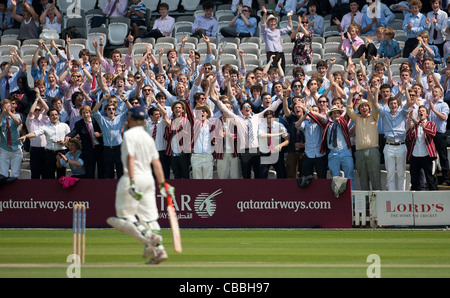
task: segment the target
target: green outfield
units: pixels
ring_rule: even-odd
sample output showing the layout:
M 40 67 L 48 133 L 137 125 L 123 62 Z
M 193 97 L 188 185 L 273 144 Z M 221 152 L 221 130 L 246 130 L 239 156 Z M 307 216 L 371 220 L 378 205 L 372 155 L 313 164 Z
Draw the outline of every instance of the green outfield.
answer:
M 164 243 L 170 258 L 164 263 L 159 265 L 145 265 L 141 255 L 143 247 L 137 240 L 111 229 L 88 229 L 86 236 L 86 262 L 81 268 L 81 277 L 93 278 L 102 277 L 224 278 L 323 278 L 341 278 L 345 277 L 366 278 L 368 266 L 374 265 L 373 260 L 368 260 L 369 255 L 379 255 L 379 273 L 382 278 L 450 277 L 450 231 L 444 230 L 270 230 L 239 229 L 235 230 L 207 229 L 192 229 L 182 230 L 183 253 L 178 254 L 173 251 L 170 230 L 163 229 Z M 72 231 L 68 229 L 60 230 L 6 230 L 0 230 L 0 277 L 5 278 L 25 277 L 38 278 L 66 277 L 66 271 L 70 264 L 65 261 L 72 251 Z

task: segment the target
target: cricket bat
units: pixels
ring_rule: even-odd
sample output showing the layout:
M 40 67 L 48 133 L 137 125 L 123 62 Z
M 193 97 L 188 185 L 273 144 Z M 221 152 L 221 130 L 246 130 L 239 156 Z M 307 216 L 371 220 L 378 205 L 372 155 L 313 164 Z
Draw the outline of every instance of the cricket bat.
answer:
M 167 208 L 169 217 L 170 224 L 173 238 L 173 243 L 175 252 L 180 253 L 182 252 L 182 248 L 181 241 L 179 226 L 177 217 L 175 209 L 173 205 L 173 201 L 171 196 L 168 193 L 167 200 L 168 204 Z M 167 194 L 168 192 L 168 186 L 167 182 L 164 186 L 166 190 Z

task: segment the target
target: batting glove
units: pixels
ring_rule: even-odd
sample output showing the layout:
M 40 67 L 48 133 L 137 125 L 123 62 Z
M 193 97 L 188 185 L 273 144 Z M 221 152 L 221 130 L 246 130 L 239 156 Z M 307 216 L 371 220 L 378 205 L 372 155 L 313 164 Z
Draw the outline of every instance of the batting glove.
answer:
M 175 188 L 167 183 L 163 183 L 159 184 L 160 193 L 165 199 L 167 196 L 171 196 L 173 199 L 175 196 Z
M 142 199 L 143 193 L 138 190 L 134 184 L 134 183 L 132 180 L 130 183 L 130 187 L 128 191 L 131 196 L 138 201 Z

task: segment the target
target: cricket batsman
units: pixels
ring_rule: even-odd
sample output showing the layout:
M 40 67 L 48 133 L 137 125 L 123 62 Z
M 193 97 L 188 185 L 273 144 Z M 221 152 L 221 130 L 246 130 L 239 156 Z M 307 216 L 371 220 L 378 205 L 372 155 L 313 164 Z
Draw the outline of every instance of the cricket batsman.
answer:
M 174 188 L 169 185 L 167 192 L 164 186 L 166 184 L 162 167 L 156 147 L 153 138 L 144 130 L 146 112 L 143 107 L 138 106 L 131 108 L 128 112 L 128 125 L 129 129 L 124 132 L 123 142 L 121 146 L 121 159 L 124 166 L 124 173 L 117 184 L 115 207 L 117 217 L 111 217 L 107 219 L 107 223 L 119 231 L 127 234 L 137 239 L 145 245 L 142 257 L 144 258 L 151 257 L 147 264 L 158 264 L 164 261 L 168 258 L 167 254 L 162 243 L 161 229 L 157 221 L 158 217 L 158 212 L 156 204 L 155 183 L 152 172 L 152 167 L 160 187 L 160 192 L 165 198 L 168 195 L 174 195 Z

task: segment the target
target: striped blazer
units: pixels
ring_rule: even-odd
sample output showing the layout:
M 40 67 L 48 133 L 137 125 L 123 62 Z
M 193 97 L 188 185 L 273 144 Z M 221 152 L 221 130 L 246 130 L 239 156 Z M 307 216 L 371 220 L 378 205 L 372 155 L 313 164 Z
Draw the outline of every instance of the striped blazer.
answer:
M 327 131 L 333 121 L 329 120 L 326 122 L 322 122 L 317 116 L 312 113 L 308 113 L 309 118 L 310 117 L 311 121 L 317 124 L 323 128 L 322 139 L 320 151 L 320 153 L 328 153 L 329 151 L 327 139 Z M 350 134 L 347 121 L 346 122 L 345 116 L 341 116 L 338 120 L 338 122 L 342 131 L 347 144 L 347 148 L 351 150 L 351 145 Z
M 172 155 L 173 150 L 172 145 L 172 141 L 174 137 L 176 138 L 178 147 L 178 153 L 192 153 L 192 146 L 194 138 L 194 116 L 192 110 L 190 106 L 189 100 L 181 100 L 185 105 L 186 111 L 186 115 L 178 118 L 172 119 L 170 126 L 166 126 L 164 137 L 167 141 L 167 145 L 166 149 L 165 154 L 169 156 Z
M 433 139 L 436 134 L 437 128 L 436 123 L 431 121 L 427 121 L 424 130 L 423 128 L 425 138 L 425 142 L 428 153 L 430 157 L 434 159 L 437 158 L 437 153 L 435 145 Z M 410 145 L 407 152 L 407 160 L 410 160 L 416 143 L 417 138 L 418 124 L 416 124 L 408 130 L 406 135 L 406 139 L 411 141 Z

